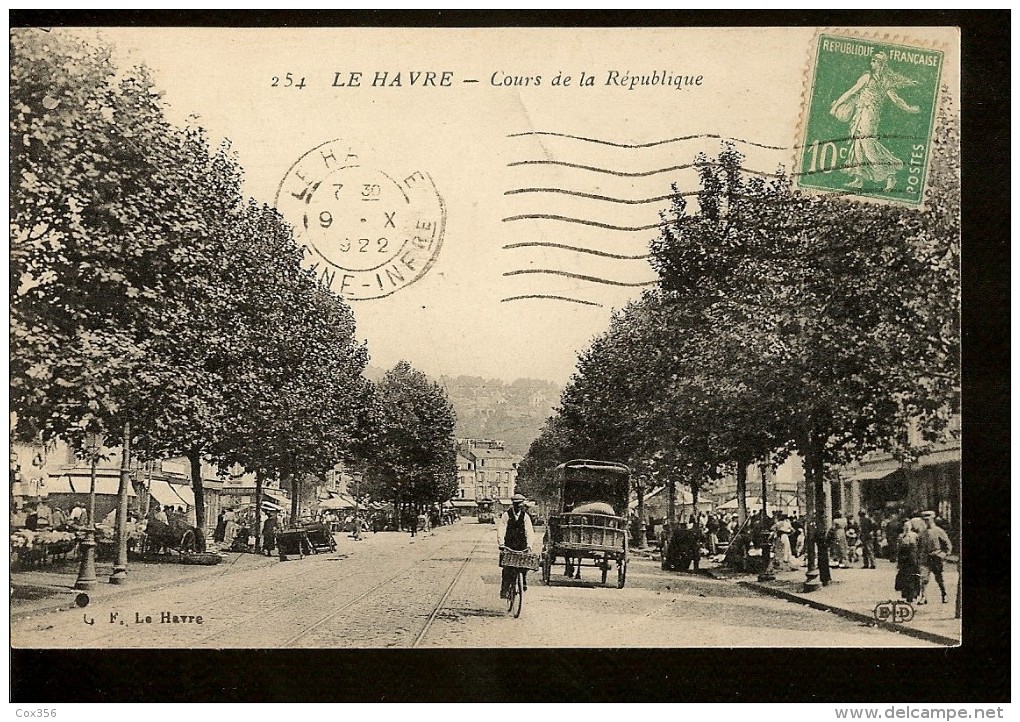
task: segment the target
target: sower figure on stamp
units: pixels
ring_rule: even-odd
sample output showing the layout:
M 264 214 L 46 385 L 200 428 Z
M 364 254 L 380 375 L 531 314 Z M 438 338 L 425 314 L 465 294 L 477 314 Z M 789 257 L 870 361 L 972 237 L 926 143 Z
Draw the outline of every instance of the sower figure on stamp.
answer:
M 529 552 L 533 548 L 534 538 L 534 530 L 531 518 L 525 510 L 524 503 L 526 499 L 522 494 L 515 494 L 512 498 L 512 508 L 502 514 L 496 525 L 497 539 L 500 548 L 505 548 L 515 551 L 522 551 Z M 500 570 L 502 575 L 500 597 L 504 599 L 508 596 L 509 588 L 514 579 L 518 569 L 510 567 L 505 567 Z M 524 571 L 524 589 L 527 590 L 527 572 Z
M 917 85 L 916 81 L 910 79 L 888 68 L 888 56 L 880 51 L 871 60 L 871 72 L 863 74 L 856 83 L 831 105 L 830 113 L 838 119 L 850 123 L 850 145 L 844 172 L 852 178 L 846 187 L 853 188 L 862 188 L 866 180 L 885 184 L 885 191 L 891 191 L 896 184 L 896 175 L 905 164 L 880 142 L 878 132 L 882 108 L 886 97 L 906 113 L 917 114 L 920 108 L 908 104 L 895 92 L 899 88 Z

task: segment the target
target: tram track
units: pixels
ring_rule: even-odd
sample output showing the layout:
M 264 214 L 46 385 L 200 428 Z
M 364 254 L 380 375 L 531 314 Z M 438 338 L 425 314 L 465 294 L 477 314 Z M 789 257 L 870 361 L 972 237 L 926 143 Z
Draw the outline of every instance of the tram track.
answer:
M 283 577 L 267 579 L 262 588 L 254 589 L 248 586 L 203 598 L 203 607 L 215 609 L 247 607 L 237 618 L 221 623 L 210 633 L 195 637 L 196 627 L 173 629 L 189 637 L 191 646 L 201 648 L 218 647 L 215 641 L 226 639 L 223 649 L 238 646 L 234 641 L 249 636 L 254 623 L 261 623 L 264 632 L 276 626 L 281 629 L 293 624 L 294 619 L 290 611 L 295 605 L 297 597 L 286 591 L 294 577 Z M 278 648 L 293 647 L 344 613 L 371 598 L 381 590 L 427 564 L 444 561 L 454 545 L 470 543 L 470 539 L 452 538 L 378 582 L 372 583 L 372 567 L 359 566 L 351 575 L 340 578 L 323 572 L 328 567 L 318 566 L 319 574 L 311 573 L 312 582 L 305 587 L 300 598 L 304 604 L 321 602 L 320 610 L 334 600 L 341 582 L 346 588 L 357 587 L 368 581 L 368 587 L 327 614 L 319 617 L 298 632 L 280 641 L 263 635 L 264 646 Z M 133 637 L 140 630 L 133 625 L 121 623 L 107 633 L 90 638 L 90 645 L 106 646 L 107 642 L 124 643 L 126 633 Z M 417 636 L 422 638 L 434 621 L 481 541 L 477 539 L 458 570 L 453 582 L 448 585 L 439 603 L 429 616 L 425 629 Z M 314 565 L 292 568 L 311 571 L 315 566 L 344 559 L 335 557 L 318 558 Z M 231 578 L 232 574 L 225 570 L 220 574 L 204 575 L 199 584 L 207 583 L 218 577 Z M 215 617 L 203 612 L 207 624 L 216 622 Z M 129 595 L 133 597 L 157 590 L 147 589 Z M 189 589 L 187 593 L 194 595 L 202 591 Z M 282 570 L 276 565 L 263 570 Z M 166 591 L 173 585 L 158 588 Z
M 443 551 L 461 540 L 452 540 L 445 544 L 428 557 L 418 560 L 374 585 L 326 615 L 307 626 L 300 632 L 282 642 L 280 646 L 286 648 L 292 647 L 299 641 L 304 639 L 336 618 L 343 613 L 351 609 L 374 593 L 418 568 L 424 563 L 440 559 Z M 450 592 L 463 571 L 481 540 L 477 540 L 454 579 L 441 600 L 439 606 L 445 602 Z M 438 612 L 437 608 L 429 618 L 428 627 Z
M 434 608 L 430 614 L 424 626 L 411 644 L 411 648 L 415 648 L 419 646 L 427 634 L 430 630 L 438 615 L 446 603 L 450 595 L 469 564 L 474 554 L 482 540 L 480 539 L 475 542 L 467 556 L 460 566 L 456 574 L 437 605 Z

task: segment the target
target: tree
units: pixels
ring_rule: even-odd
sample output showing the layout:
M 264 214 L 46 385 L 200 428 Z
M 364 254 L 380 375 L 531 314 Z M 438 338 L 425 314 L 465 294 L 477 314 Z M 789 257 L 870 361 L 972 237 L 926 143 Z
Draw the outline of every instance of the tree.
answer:
M 454 411 L 443 389 L 405 361 L 401 361 L 385 375 L 376 390 L 380 411 L 377 422 L 378 438 L 374 451 L 367 462 L 370 494 L 374 498 L 417 507 L 444 502 L 452 498 L 456 490 L 456 457 L 454 431 L 456 421 Z
M 652 245 L 653 261 L 664 289 L 686 307 L 702 308 L 731 341 L 750 352 L 724 357 L 699 354 L 698 365 L 756 391 L 759 413 L 774 421 L 757 440 L 779 439 L 783 452 L 795 449 L 803 456 L 809 487 L 819 495 L 827 467 L 854 459 L 874 449 L 889 449 L 909 419 L 920 419 L 929 433 L 938 433 L 946 422 L 946 409 L 954 406 L 958 379 L 951 352 L 959 345 L 955 329 L 953 247 L 958 241 L 945 214 L 953 213 L 951 201 L 935 203 L 937 212 L 867 203 L 836 195 L 808 196 L 796 192 L 784 178 L 769 184 L 745 177 L 738 154 L 728 147 L 713 164 L 700 157 L 702 184 L 697 213 L 688 213 L 683 197 L 674 200 L 675 216 Z M 951 187 L 953 174 L 934 169 L 935 198 L 959 196 Z M 724 408 L 734 428 L 741 416 Z M 825 526 L 820 512 L 815 523 Z M 935 156 L 935 166 L 947 162 Z

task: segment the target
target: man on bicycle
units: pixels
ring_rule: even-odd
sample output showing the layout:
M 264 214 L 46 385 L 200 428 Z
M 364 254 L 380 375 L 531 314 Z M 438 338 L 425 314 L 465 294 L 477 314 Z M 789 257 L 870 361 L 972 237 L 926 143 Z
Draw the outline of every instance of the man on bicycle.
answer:
M 500 550 L 505 548 L 515 551 L 521 551 L 530 552 L 533 547 L 534 535 L 533 523 L 524 506 L 526 499 L 522 494 L 515 494 L 512 498 L 512 508 L 502 514 L 496 525 L 497 539 Z M 514 568 L 501 568 L 502 576 L 500 596 L 503 600 L 508 597 L 510 585 L 514 582 L 515 575 L 518 570 Z M 526 571 L 524 571 L 524 589 L 527 590 Z

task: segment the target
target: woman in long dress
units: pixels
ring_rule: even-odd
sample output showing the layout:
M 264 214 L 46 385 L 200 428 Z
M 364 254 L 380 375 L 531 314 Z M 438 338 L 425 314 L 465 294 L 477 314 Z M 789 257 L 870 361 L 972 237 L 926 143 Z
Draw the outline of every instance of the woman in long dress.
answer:
M 882 107 L 886 97 L 906 113 L 917 114 L 920 107 L 909 105 L 895 92 L 899 88 L 917 85 L 917 82 L 889 69 L 886 53 L 879 52 L 874 55 L 871 62 L 871 72 L 863 74 L 858 81 L 831 105 L 830 114 L 845 122 L 849 119 L 850 127 L 849 140 L 851 144 L 843 171 L 853 179 L 846 186 L 852 188 L 862 188 L 866 180 L 884 184 L 886 192 L 892 190 L 896 182 L 896 175 L 905 164 L 877 140 Z
M 897 552 L 897 573 L 895 579 L 895 590 L 899 592 L 904 600 L 911 603 L 920 596 L 920 582 L 919 537 L 912 529 L 908 521 L 904 525 L 902 534 L 898 537 Z

